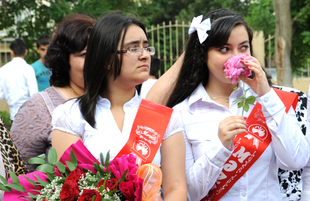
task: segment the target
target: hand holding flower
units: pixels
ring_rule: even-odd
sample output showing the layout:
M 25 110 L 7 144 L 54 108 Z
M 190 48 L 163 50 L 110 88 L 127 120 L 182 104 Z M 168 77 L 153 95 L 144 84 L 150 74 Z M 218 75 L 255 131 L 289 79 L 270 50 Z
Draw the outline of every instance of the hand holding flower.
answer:
M 232 80 L 232 84 L 234 84 L 240 76 L 243 81 L 244 81 L 244 77 L 249 77 L 252 73 L 252 68 L 249 64 L 249 61 L 254 61 L 251 57 L 244 55 L 240 55 L 240 54 L 236 56 L 233 56 L 227 60 L 227 61 L 224 65 L 225 67 L 224 72 L 225 72 L 227 76 L 226 78 L 231 78 Z M 244 92 L 244 94 L 236 100 L 235 99 L 235 103 L 238 103 L 238 108 L 243 108 L 242 113 L 242 117 L 244 111 L 248 111 L 249 109 L 249 104 L 253 104 L 255 102 L 256 98 L 252 96 L 247 97 L 246 94 L 248 90 L 244 90 L 244 84 L 242 88 Z M 235 90 L 239 87 L 237 87 L 233 90 Z
M 218 136 L 223 145 L 229 150 L 232 150 L 234 140 L 236 135 L 246 132 L 246 119 L 245 117 L 237 116 L 230 116 L 221 121 L 219 125 Z
M 238 54 L 240 55 L 234 56 L 233 56 L 229 59 L 227 61 L 224 65 L 225 67 L 224 72 L 225 72 L 227 76 L 226 78 L 231 78 L 232 80 L 232 84 L 234 84 L 240 76 L 241 75 L 245 77 L 249 77 L 252 73 L 251 69 L 246 65 L 242 61 L 251 60 L 251 57 Z
M 250 62 L 249 60 L 244 61 L 244 65 L 248 66 L 254 73 L 255 74 L 254 78 L 250 79 L 251 78 L 244 77 L 244 82 L 248 85 L 249 85 L 252 90 L 260 97 L 264 95 L 269 92 L 271 88 L 268 83 L 267 77 L 261 66 L 259 62 L 256 58 L 252 57 L 251 58 Z

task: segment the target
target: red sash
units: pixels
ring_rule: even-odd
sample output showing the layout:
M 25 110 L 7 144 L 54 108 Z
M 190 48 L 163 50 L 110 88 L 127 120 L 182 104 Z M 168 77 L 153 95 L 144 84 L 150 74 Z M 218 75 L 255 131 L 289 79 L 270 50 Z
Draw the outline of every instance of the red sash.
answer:
M 238 180 L 256 161 L 263 153 L 269 145 L 272 139 L 270 132 L 267 126 L 266 121 L 262 112 L 261 106 L 258 102 L 254 107 L 252 111 L 247 119 L 248 125 L 248 132 L 237 135 L 234 140 L 234 152 L 226 162 L 223 167 L 223 169 L 218 178 L 215 184 L 206 197 L 201 200 L 203 201 L 217 201 L 228 192 L 228 191 Z M 274 88 L 274 90 L 282 101 L 286 108 L 287 113 L 292 105 L 295 111 L 298 100 L 298 95 L 294 93 L 282 91 Z
M 117 154 L 116 158 L 121 156 L 125 154 L 132 153 L 137 157 L 137 163 L 140 167 L 140 165 L 152 162 L 161 144 L 164 135 L 174 109 L 164 106 L 142 99 L 142 101 L 139 108 L 131 130 L 130 136 L 127 142 L 118 154 Z

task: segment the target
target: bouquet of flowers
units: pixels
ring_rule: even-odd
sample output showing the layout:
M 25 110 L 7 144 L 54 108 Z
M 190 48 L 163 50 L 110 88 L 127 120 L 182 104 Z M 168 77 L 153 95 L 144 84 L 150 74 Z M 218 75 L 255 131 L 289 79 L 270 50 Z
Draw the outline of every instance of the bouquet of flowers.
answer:
M 49 164 L 46 164 L 44 154 L 29 160 L 32 164 L 40 164 L 35 172 L 30 174 L 37 179 L 30 179 L 31 177 L 22 176 L 27 181 L 21 182 L 22 179 L 11 172 L 12 183 L 8 183 L 5 178 L 1 177 L 2 185 L 0 182 L 0 189 L 4 191 L 12 191 L 12 188 L 18 191 L 24 192 L 26 187 L 28 192 L 28 196 L 21 196 L 27 200 L 48 201 L 54 200 L 69 201 L 106 201 L 110 200 L 127 201 L 138 201 L 142 200 L 143 184 L 143 179 L 138 176 L 139 172 L 136 163 L 136 158 L 132 153 L 110 161 L 109 152 L 104 160 L 101 154 L 101 164 L 93 157 L 80 140 L 78 143 L 72 145 L 63 155 L 58 162 L 55 148 L 51 148 L 48 154 L 48 160 Z M 29 192 L 29 185 L 31 185 L 31 192 Z M 77 154 L 82 157 L 76 157 Z M 90 161 L 94 161 L 92 165 Z
M 252 74 L 252 71 L 247 67 L 249 66 L 244 65 L 241 60 L 249 60 L 253 61 L 251 57 L 239 54 L 237 56 L 233 56 L 227 60 L 227 61 L 224 65 L 225 67 L 224 72 L 225 72 L 227 76 L 226 78 L 231 78 L 232 80 L 232 84 L 234 84 L 241 74 L 243 81 L 243 76 L 248 77 Z M 242 88 L 244 92 L 244 94 L 236 100 L 235 99 L 235 103 L 238 103 L 238 108 L 243 108 L 242 113 L 242 117 L 244 111 L 248 111 L 249 109 L 249 104 L 253 104 L 256 100 L 255 96 L 251 96 L 247 97 L 246 95 L 247 91 L 251 88 L 249 88 L 245 90 L 244 87 L 244 82 L 243 82 L 243 86 Z M 235 92 L 239 87 L 236 87 L 234 89 Z

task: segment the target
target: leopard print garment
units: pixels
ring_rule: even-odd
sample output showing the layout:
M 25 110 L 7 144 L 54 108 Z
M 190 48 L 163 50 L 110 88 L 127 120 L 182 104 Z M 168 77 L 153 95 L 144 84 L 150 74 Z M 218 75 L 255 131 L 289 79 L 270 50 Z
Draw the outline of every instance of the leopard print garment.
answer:
M 302 169 L 293 171 L 283 170 L 279 168 L 278 175 L 278 177 L 280 185 L 280 189 L 282 193 L 284 201 L 299 201 L 301 198 L 301 192 L 302 188 L 301 177 Z M 296 113 L 296 117 L 301 129 L 303 134 L 305 135 L 306 134 L 306 130 L 307 104 L 307 94 L 299 90 L 293 88 L 280 86 L 274 86 L 274 87 L 282 90 L 285 91 L 296 93 L 298 94 L 298 101 L 295 113 Z
M 20 155 L 19 151 L 16 147 L 11 137 L 9 132 L 5 126 L 5 125 L 2 118 L 0 116 L 0 141 L 1 153 L 5 170 L 6 170 L 6 175 L 8 179 L 10 177 L 9 172 L 9 170 L 13 171 L 17 175 L 22 175 L 28 173 L 28 171 Z

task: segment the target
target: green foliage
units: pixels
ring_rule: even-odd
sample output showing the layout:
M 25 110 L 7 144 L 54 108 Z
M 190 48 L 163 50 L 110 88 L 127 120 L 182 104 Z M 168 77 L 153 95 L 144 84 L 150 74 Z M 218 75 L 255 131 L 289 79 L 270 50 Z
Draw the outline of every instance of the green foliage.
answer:
M 56 150 L 53 146 L 49 151 L 48 156 L 48 160 L 49 164 L 53 165 L 54 166 L 57 162 L 57 155 Z
M 137 10 L 137 3 L 131 0 L 104 0 L 106 1 L 98 0 L 47 0 L 43 1 L 30 0 L 26 1 L 2 1 L 0 4 L 0 15 L 1 17 L 0 30 L 8 29 L 8 34 L 3 38 L 22 38 L 25 42 L 28 50 L 28 54 L 25 58 L 26 61 L 31 64 L 39 58 L 39 55 L 36 50 L 36 41 L 39 36 L 43 35 L 50 35 L 56 24 L 60 22 L 66 14 L 75 13 L 79 13 L 88 15 L 96 19 L 105 11 L 117 9 L 127 11 L 133 11 Z
M 308 59 L 309 57 L 310 59 L 310 32 L 309 34 L 310 27 L 310 0 L 307 0 L 303 1 L 291 1 L 291 8 L 293 23 L 293 37 L 291 58 L 292 67 L 292 69 L 295 73 L 299 68 L 307 69 Z
M 265 39 L 268 39 L 269 34 L 271 37 L 274 36 L 275 30 L 275 22 L 276 22 L 273 9 L 273 1 L 271 0 L 259 0 L 255 2 L 254 2 L 249 9 L 249 13 L 248 14 L 245 18 L 250 27 L 254 30 L 263 30 Z M 268 43 L 265 43 L 265 55 L 269 55 L 269 52 L 272 56 L 274 53 L 274 39 L 270 40 L 270 46 L 269 48 Z
M 7 111 L 0 111 L 0 115 L 2 118 L 4 123 L 8 130 L 10 130 L 11 126 L 11 122 L 10 115 Z
M 235 91 L 239 88 L 242 88 L 243 92 L 243 95 L 237 99 L 232 103 L 236 104 L 237 103 L 238 108 L 242 108 L 242 113 L 241 115 L 242 117 L 245 110 L 247 112 L 249 110 L 249 106 L 250 104 L 254 104 L 255 100 L 256 102 L 256 97 L 251 95 L 252 96 L 246 96 L 247 93 L 250 88 L 246 89 L 245 88 L 244 81 L 243 81 L 243 85 L 244 86 L 240 87 L 239 86 L 234 88 L 234 92 Z M 242 75 L 242 80 L 243 80 L 243 76 Z
M 146 25 L 149 29 L 153 25 L 172 22 L 176 20 L 181 21 L 190 22 L 194 16 L 200 15 L 217 8 L 229 8 L 242 14 L 253 30 L 263 30 L 265 39 L 269 34 L 273 36 L 275 27 L 275 19 L 273 5 L 273 0 L 258 0 L 254 1 L 248 0 L 227 0 L 223 1 L 207 0 L 181 0 L 177 1 L 169 0 L 162 0 L 150 1 L 142 0 L 138 1 L 132 0 L 48 0 L 43 1 L 30 0 L 26 1 L 1 1 L 0 12 L 1 19 L 0 30 L 9 30 L 6 38 L 10 37 L 12 38 L 21 37 L 26 43 L 29 52 L 25 59 L 28 63 L 32 63 L 39 58 L 35 44 L 37 38 L 43 34 L 50 34 L 56 24 L 60 22 L 66 14 L 77 13 L 85 14 L 97 19 L 105 12 L 111 10 L 121 10 L 132 13 L 138 16 Z M 310 8 L 310 0 L 303 1 L 291 1 L 291 13 L 293 21 L 293 29 L 294 33 L 293 37 L 292 54 L 292 67 L 294 72 L 298 68 L 306 66 L 306 61 L 310 54 Z M 274 43 L 273 39 L 270 50 L 266 44 L 265 54 L 274 53 Z M 170 52 L 169 47 L 165 47 L 160 54 L 167 53 L 167 58 L 169 58 Z M 163 38 L 160 39 L 161 47 L 163 44 Z M 171 38 L 165 38 L 167 44 Z M 176 50 L 172 50 L 172 54 L 177 54 Z M 166 60 L 167 64 L 175 61 Z M 17 29 L 10 29 L 14 25 Z M 182 44 L 181 51 L 186 44 Z
M 294 73 L 296 73 L 297 69 L 302 68 L 306 69 L 307 60 L 310 56 L 310 32 L 307 30 L 310 30 L 310 0 L 304 1 L 291 1 L 291 15 L 293 22 L 293 36 L 292 41 L 291 62 L 291 66 Z M 274 36 L 275 30 L 275 24 L 276 22 L 274 14 L 273 4 L 273 0 L 257 0 L 249 9 L 249 14 L 246 19 L 250 26 L 255 30 L 263 30 L 265 39 L 267 39 L 268 35 Z M 268 56 L 269 50 L 273 56 L 274 52 L 274 40 L 272 40 L 271 49 L 268 49 L 268 45 L 265 45 L 265 52 Z
M 0 190 L 7 191 L 12 191 L 12 188 L 16 189 L 16 190 L 21 192 L 25 192 L 25 188 L 21 185 L 19 180 L 17 176 L 14 172 L 10 171 L 9 171 L 11 178 L 13 182 L 14 183 L 8 183 L 4 177 L 0 175 L 0 178 L 3 183 L 0 183 Z

